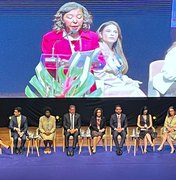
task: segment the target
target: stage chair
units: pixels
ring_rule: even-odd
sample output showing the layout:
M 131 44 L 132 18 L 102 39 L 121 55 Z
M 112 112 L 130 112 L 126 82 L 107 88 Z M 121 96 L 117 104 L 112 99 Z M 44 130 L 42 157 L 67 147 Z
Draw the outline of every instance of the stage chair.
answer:
M 102 138 L 103 145 L 105 149 L 106 152 L 107 150 L 107 145 L 108 147 L 107 143 L 108 131 L 108 129 L 106 127 L 105 133 Z
M 40 135 L 40 131 L 38 127 L 36 130 L 36 135 L 38 135 L 39 136 L 38 141 L 38 147 L 40 147 L 41 143 L 43 140 L 41 136 Z M 55 130 L 55 132 L 53 142 L 53 151 L 56 152 L 56 137 L 57 135 Z
M 9 128 L 9 134 L 10 144 L 11 150 L 11 154 L 15 153 L 14 152 L 13 149 L 14 151 L 14 145 L 13 140 L 14 142 L 12 135 L 11 134 L 11 130 Z M 20 137 L 19 139 L 18 137 L 18 141 L 21 141 Z
M 9 128 L 9 136 L 10 142 L 11 154 L 14 154 L 14 140 L 11 134 L 11 130 Z M 18 138 L 18 143 L 21 142 L 21 138 Z M 26 135 L 26 139 L 27 141 L 27 137 Z
M 125 144 L 127 148 L 127 151 L 129 154 L 130 150 L 130 146 L 129 141 L 130 143 L 129 136 L 129 129 L 127 126 L 127 132 L 126 137 Z M 112 148 L 114 144 L 112 133 L 111 127 L 109 127 L 109 132 L 110 146 L 110 151 L 112 151 Z M 121 136 L 118 136 L 118 140 L 121 139 Z
M 10 142 L 11 154 L 14 154 L 14 143 L 12 142 L 14 142 L 13 138 L 11 134 L 11 129 L 9 129 L 9 136 Z M 18 144 L 21 140 L 21 138 L 18 138 Z M 9 120 L 11 120 L 11 116 L 10 115 Z M 26 138 L 27 140 L 27 135 Z
M 149 66 L 149 74 L 148 89 L 148 96 L 151 97 L 160 97 L 160 93 L 153 87 L 153 77 L 159 73 L 160 73 L 164 63 L 164 60 L 157 60 L 152 62 L 151 62 Z
M 65 141 L 64 128 L 62 126 L 62 141 L 63 153 L 65 150 Z M 78 135 L 78 147 L 80 143 L 80 135 Z M 73 136 L 70 136 L 69 140 L 73 140 Z M 80 127 L 80 131 L 81 133 L 81 129 Z
M 139 134 L 140 132 L 139 127 L 136 127 L 136 133 Z M 153 139 L 153 145 L 154 143 L 153 150 L 154 152 L 155 150 L 155 139 Z M 152 126 L 153 132 L 156 132 L 155 128 L 153 127 Z M 143 153 L 143 151 L 142 144 L 140 145 L 141 147 Z M 140 141 L 144 142 L 143 141 L 142 138 Z

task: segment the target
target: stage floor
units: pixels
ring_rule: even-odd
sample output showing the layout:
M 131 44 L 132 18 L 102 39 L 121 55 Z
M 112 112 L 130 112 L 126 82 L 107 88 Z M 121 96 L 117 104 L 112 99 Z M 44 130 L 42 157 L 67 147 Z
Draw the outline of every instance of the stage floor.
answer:
M 37 157 L 36 151 L 27 158 L 25 154 L 21 155 L 11 155 L 9 150 L 4 150 L 3 148 L 3 153 L 0 157 L 0 180 L 9 180 L 13 179 L 24 180 L 35 180 L 39 179 L 44 180 L 68 180 L 72 179 L 77 180 L 121 180 L 119 179 L 126 180 L 171 180 L 175 179 L 176 175 L 175 166 L 176 168 L 176 154 L 170 154 L 170 147 L 165 146 L 162 152 L 153 151 L 149 146 L 147 154 L 142 154 L 139 148 L 136 156 L 134 156 L 132 151 L 128 154 L 126 149 L 124 146 L 124 152 L 122 156 L 117 156 L 114 151 L 110 152 L 110 151 L 105 152 L 103 147 L 99 146 L 96 154 L 90 156 L 87 150 L 87 147 L 83 147 L 83 152 L 79 155 L 77 149 L 74 157 L 67 157 L 65 153 L 62 152 L 62 148 L 60 147 L 57 148 L 56 152 L 46 156 L 43 152 L 43 148 L 40 148 L 40 157 Z

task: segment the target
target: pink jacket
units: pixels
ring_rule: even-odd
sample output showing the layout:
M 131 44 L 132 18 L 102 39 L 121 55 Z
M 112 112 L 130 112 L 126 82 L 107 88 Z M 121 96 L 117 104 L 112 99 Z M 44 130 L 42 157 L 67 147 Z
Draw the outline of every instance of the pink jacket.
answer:
M 55 52 L 53 53 L 57 54 L 66 55 L 68 60 L 71 55 L 71 49 L 69 43 L 69 41 L 63 37 L 63 31 L 57 32 L 53 30 L 49 32 L 43 36 L 42 45 L 42 52 L 47 54 L 51 54 L 53 45 L 55 42 Z M 98 40 L 98 34 L 94 32 L 90 31 L 81 31 L 80 33 L 82 48 L 79 47 L 80 45 L 78 40 L 74 45 L 75 45 L 75 51 L 80 51 L 80 48 L 82 52 L 83 51 L 86 51 L 95 49 L 99 47 Z
M 63 37 L 63 31 L 57 32 L 53 30 L 47 33 L 43 36 L 42 45 L 42 52 L 46 54 L 52 54 L 52 50 L 53 44 L 54 46 L 54 54 L 60 54 L 60 58 L 69 59 L 72 54 L 70 45 L 68 40 Z M 99 43 L 98 42 L 99 38 L 97 33 L 90 31 L 80 31 L 81 42 L 82 48 L 79 47 L 80 45 L 79 41 L 75 42 L 75 51 L 80 51 L 80 48 L 81 49 L 81 51 L 86 51 L 93 50 L 99 47 Z M 56 65 L 57 64 L 48 62 L 44 64 L 46 68 L 50 73 L 53 77 L 55 77 L 56 69 Z M 91 91 L 93 91 L 97 88 L 94 86 L 96 85 L 92 86 Z M 64 69 L 65 73 L 67 73 L 67 69 Z M 55 46 L 54 44 L 55 43 Z

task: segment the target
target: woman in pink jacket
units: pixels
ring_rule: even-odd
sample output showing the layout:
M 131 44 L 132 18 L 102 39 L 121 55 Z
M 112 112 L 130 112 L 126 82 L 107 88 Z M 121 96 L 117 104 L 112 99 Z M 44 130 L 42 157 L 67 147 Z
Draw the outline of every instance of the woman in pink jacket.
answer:
M 46 54 L 58 54 L 61 59 L 64 60 L 69 61 L 69 59 L 74 52 L 81 51 L 88 51 L 93 50 L 99 47 L 98 40 L 98 34 L 94 32 L 90 31 L 90 25 L 92 22 L 92 16 L 90 15 L 85 7 L 77 3 L 73 2 L 69 2 L 60 7 L 55 16 L 54 22 L 54 26 L 52 30 L 44 35 L 43 37 L 42 44 L 42 52 Z M 45 66 L 47 69 L 51 74 L 56 71 L 56 67 L 55 63 L 45 63 Z

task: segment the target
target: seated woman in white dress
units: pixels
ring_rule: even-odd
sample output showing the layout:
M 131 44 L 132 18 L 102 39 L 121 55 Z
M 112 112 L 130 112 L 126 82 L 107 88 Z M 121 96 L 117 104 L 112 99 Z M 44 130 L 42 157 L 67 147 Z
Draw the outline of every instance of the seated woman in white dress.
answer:
M 102 88 L 104 97 L 144 97 L 146 96 L 141 90 L 139 87 L 140 82 L 135 80 L 133 80 L 126 75 L 125 74 L 127 73 L 128 69 L 128 63 L 123 52 L 122 45 L 122 39 L 121 30 L 119 26 L 116 22 L 112 21 L 109 21 L 102 24 L 97 31 L 99 34 L 100 39 L 99 42 L 100 48 L 104 58 L 105 58 L 106 64 L 103 69 L 94 71 L 94 74 L 97 80 L 99 86 Z
M 161 72 L 154 76 L 153 79 L 153 86 L 160 94 L 160 96 L 170 96 L 175 97 L 176 95 L 176 40 L 167 51 L 167 53 L 165 57 L 163 66 Z

